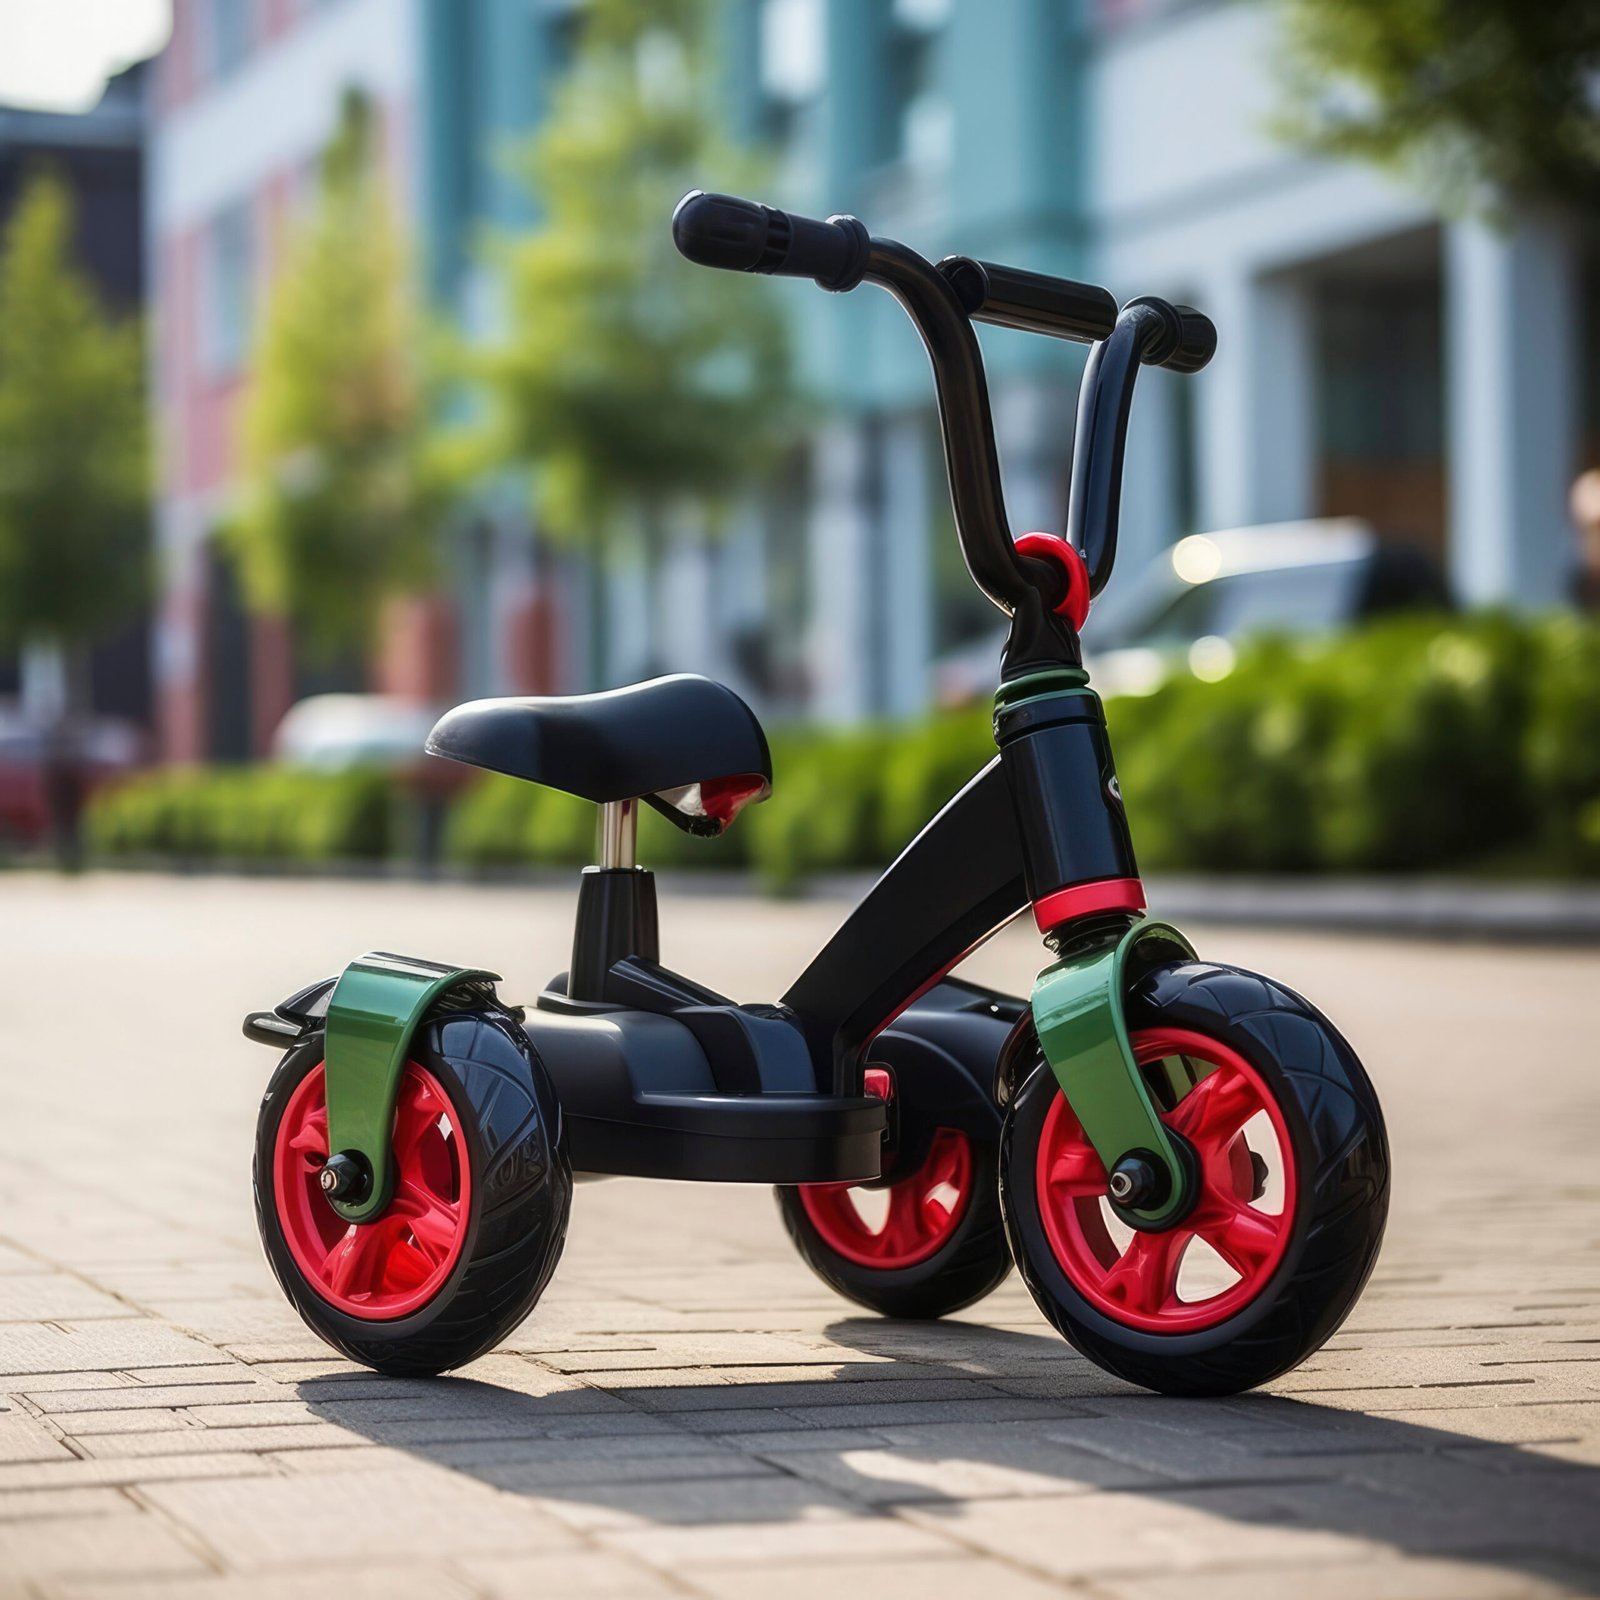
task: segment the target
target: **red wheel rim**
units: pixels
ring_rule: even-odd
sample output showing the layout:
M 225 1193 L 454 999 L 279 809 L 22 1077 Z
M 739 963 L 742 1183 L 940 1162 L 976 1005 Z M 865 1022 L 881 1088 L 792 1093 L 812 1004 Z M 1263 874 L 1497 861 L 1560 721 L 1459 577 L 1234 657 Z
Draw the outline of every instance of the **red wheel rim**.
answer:
M 1132 1035 L 1135 1058 L 1142 1067 L 1180 1057 L 1185 1076 L 1198 1079 L 1161 1120 L 1188 1139 L 1198 1156 L 1200 1191 L 1194 1208 L 1177 1227 L 1163 1232 L 1134 1232 L 1117 1221 L 1106 1198 L 1106 1172 L 1063 1094 L 1057 1094 L 1045 1119 L 1035 1168 L 1040 1217 L 1057 1263 L 1073 1285 L 1095 1308 L 1125 1326 L 1157 1333 L 1185 1333 L 1212 1327 L 1239 1313 L 1261 1293 L 1281 1261 L 1294 1224 L 1296 1187 L 1293 1148 L 1281 1109 L 1259 1074 L 1234 1050 L 1203 1035 L 1181 1029 L 1149 1029 Z M 1255 1155 L 1265 1163 L 1265 1188 L 1260 1200 L 1252 1199 L 1257 1183 Z
M 344 1313 L 367 1320 L 388 1320 L 408 1315 L 427 1303 L 444 1283 L 460 1256 L 468 1221 L 471 1192 L 470 1168 L 450 1102 L 436 1078 L 417 1064 L 407 1062 L 398 1091 L 393 1139 L 394 1191 L 390 1204 L 374 1221 L 356 1226 L 338 1215 L 319 1187 L 318 1175 L 329 1154 L 324 1066 L 320 1064 L 294 1089 L 279 1125 L 275 1148 L 275 1196 L 283 1237 L 301 1274 L 320 1297 Z
M 951 1239 L 968 1207 L 973 1185 L 973 1162 L 970 1141 L 959 1129 L 937 1129 L 925 1158 L 916 1171 L 885 1185 L 801 1185 L 798 1193 L 807 1216 L 824 1243 L 837 1254 L 858 1265 L 884 1270 L 909 1267 L 931 1258 Z M 874 1206 L 883 1208 L 879 1219 L 862 1208 Z

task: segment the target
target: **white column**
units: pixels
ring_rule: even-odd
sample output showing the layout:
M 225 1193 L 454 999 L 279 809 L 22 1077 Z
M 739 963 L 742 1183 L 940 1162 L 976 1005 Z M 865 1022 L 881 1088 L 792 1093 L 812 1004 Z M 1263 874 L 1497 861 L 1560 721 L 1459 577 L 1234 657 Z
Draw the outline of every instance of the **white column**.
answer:
M 1248 279 L 1242 271 L 1208 281 L 1198 302 L 1216 324 L 1219 332 L 1217 354 L 1205 370 L 1191 380 L 1196 383 L 1198 499 L 1200 528 L 1213 530 L 1245 525 L 1252 521 L 1251 466 L 1253 454 L 1251 342 L 1248 325 L 1252 306 Z
M 661 669 L 651 653 L 660 628 L 651 626 L 653 598 L 642 548 L 637 540 L 618 536 L 608 547 L 602 581 L 602 602 L 606 608 L 606 660 L 602 687 L 613 687 L 634 682 Z
M 1279 277 L 1259 280 L 1254 289 L 1248 332 L 1253 380 L 1251 458 L 1248 467 L 1251 483 L 1250 520 L 1257 522 L 1277 522 L 1311 517 L 1317 509 L 1316 319 L 1312 286 L 1303 279 Z
M 920 415 L 897 419 L 885 430 L 883 471 L 886 572 L 881 594 L 875 597 L 885 636 L 885 711 L 892 717 L 911 717 L 925 710 L 929 700 L 929 671 L 933 638 L 932 523 L 927 433 Z
M 1565 505 L 1577 455 L 1580 313 L 1576 252 L 1569 232 L 1553 218 L 1523 212 L 1503 231 L 1476 220 L 1450 225 L 1446 238 L 1447 394 L 1451 580 L 1459 598 L 1470 605 L 1510 601 L 1531 605 L 1554 603 L 1565 596 L 1572 550 Z
M 685 511 L 672 517 L 660 575 L 657 618 L 664 666 L 669 670 L 717 675 L 720 634 L 713 622 L 710 548 L 699 516 Z
M 1030 531 L 1063 532 L 1065 522 L 1067 474 L 1076 397 L 1064 387 L 1027 379 L 1008 382 L 993 395 L 997 443 L 1001 460 L 1007 512 L 1013 536 Z
M 1147 367 L 1138 378 L 1130 421 L 1124 467 L 1116 575 L 1112 581 L 1114 593 L 1187 529 L 1177 528 L 1176 386 L 1193 379 Z
M 807 635 L 813 712 L 822 721 L 847 723 L 861 720 L 869 710 L 870 513 L 867 497 L 867 440 L 864 430 L 845 421 L 827 425 L 817 436 L 813 453 L 814 491 L 809 527 L 812 609 Z
M 1309 285 L 1289 278 L 1255 278 L 1244 268 L 1208 281 L 1198 302 L 1219 328 L 1217 354 L 1196 381 L 1200 526 L 1206 530 L 1307 517 L 1315 512 L 1316 413 L 1314 307 Z

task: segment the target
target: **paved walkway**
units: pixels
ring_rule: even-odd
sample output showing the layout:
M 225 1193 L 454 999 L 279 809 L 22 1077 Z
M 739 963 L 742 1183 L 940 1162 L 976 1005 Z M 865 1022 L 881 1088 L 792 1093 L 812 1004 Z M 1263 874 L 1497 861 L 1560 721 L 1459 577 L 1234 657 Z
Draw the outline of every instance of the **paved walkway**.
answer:
M 1326 1351 L 1265 1394 L 1217 1403 L 1150 1398 L 1102 1375 L 1051 1334 L 1014 1280 L 975 1311 L 940 1326 L 897 1325 L 853 1314 L 794 1259 L 764 1192 L 618 1182 L 579 1187 L 569 1248 L 549 1296 L 507 1346 L 456 1377 L 427 1383 L 382 1380 L 331 1358 L 283 1304 L 259 1255 L 247 1194 L 250 1130 L 271 1057 L 238 1037 L 237 1017 L 374 944 L 499 966 L 517 998 L 563 963 L 565 896 L 520 891 L 92 877 L 71 884 L 12 874 L 0 887 L 0 1594 L 102 1600 L 515 1596 L 926 1597 L 1435 1597 L 1439 1600 L 1600 1592 L 1600 1051 L 1592 1018 L 1600 965 L 1594 954 L 1212 931 L 1206 951 L 1270 970 L 1326 1004 L 1367 1059 L 1390 1111 L 1398 1186 L 1389 1242 L 1368 1295 Z M 767 996 L 823 936 L 841 908 L 699 899 L 665 906 L 666 958 L 745 998 Z M 979 954 L 980 975 L 1023 986 L 1039 956 L 1020 930 Z

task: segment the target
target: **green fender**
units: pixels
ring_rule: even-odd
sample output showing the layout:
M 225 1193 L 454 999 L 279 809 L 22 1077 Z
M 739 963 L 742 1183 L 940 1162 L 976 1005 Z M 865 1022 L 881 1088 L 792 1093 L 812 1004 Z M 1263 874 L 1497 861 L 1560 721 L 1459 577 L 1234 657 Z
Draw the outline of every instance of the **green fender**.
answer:
M 349 964 L 338 980 L 327 1005 L 325 1059 L 329 1152 L 358 1155 L 371 1172 L 371 1184 L 359 1199 L 328 1198 L 336 1211 L 352 1223 L 362 1223 L 378 1215 L 389 1202 L 391 1182 L 391 1135 L 399 1084 L 416 1026 L 440 997 L 456 986 L 494 984 L 499 975 L 480 969 L 456 967 L 374 951 Z
M 1159 1206 L 1131 1212 L 1146 1226 L 1159 1229 L 1187 1208 L 1192 1180 L 1134 1059 L 1124 1009 L 1126 991 L 1142 969 L 1175 958 L 1193 958 L 1195 951 L 1183 935 L 1166 923 L 1142 919 L 1119 937 L 1095 941 L 1068 952 L 1038 975 L 1032 994 L 1032 1015 L 1040 1046 L 1086 1136 L 1108 1171 L 1124 1156 L 1136 1150 L 1155 1156 L 1168 1175 L 1168 1193 Z

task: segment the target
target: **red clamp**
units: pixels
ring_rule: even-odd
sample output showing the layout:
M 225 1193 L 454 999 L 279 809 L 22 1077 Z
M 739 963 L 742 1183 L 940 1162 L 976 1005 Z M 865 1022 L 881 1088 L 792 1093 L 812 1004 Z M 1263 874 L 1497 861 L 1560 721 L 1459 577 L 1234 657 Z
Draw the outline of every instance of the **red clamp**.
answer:
M 1067 618 L 1076 630 L 1081 630 L 1088 615 L 1091 600 L 1089 577 L 1083 558 L 1069 542 L 1057 535 L 1045 532 L 1028 532 L 1016 538 L 1015 546 L 1019 554 L 1055 564 L 1062 572 L 1066 582 L 1065 594 L 1054 608 L 1056 613 Z

